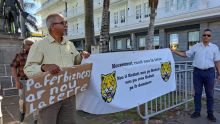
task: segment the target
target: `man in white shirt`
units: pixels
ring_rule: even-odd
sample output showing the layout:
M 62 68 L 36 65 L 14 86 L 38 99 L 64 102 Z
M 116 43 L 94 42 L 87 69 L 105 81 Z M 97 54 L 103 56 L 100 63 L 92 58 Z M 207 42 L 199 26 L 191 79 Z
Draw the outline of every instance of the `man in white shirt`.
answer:
M 194 104 L 195 110 L 193 114 L 192 113 L 191 118 L 197 118 L 201 116 L 200 114 L 201 108 L 201 101 L 203 86 L 204 85 L 206 95 L 207 103 L 207 112 L 208 116 L 207 117 L 210 121 L 215 122 L 216 122 L 216 118 L 213 114 L 213 110 L 214 98 L 213 99 L 214 91 L 214 86 L 215 72 L 215 68 L 216 66 L 218 72 L 220 72 L 220 55 L 218 46 L 214 44 L 210 43 L 211 37 L 211 31 L 210 29 L 206 29 L 203 33 L 203 42 L 193 45 L 191 49 L 187 51 L 183 52 L 172 49 L 172 52 L 182 57 L 193 57 L 193 64 L 194 68 L 193 75 L 193 81 L 195 94 L 194 97 Z M 220 77 L 218 74 L 218 79 L 220 79 Z

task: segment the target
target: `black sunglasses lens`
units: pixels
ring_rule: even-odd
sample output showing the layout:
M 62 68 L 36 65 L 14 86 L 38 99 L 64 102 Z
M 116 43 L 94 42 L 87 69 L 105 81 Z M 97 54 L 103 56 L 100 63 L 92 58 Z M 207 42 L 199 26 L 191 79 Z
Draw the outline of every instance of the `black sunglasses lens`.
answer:
M 211 37 L 211 35 L 208 35 L 204 34 L 203 37 L 208 36 L 206 37 Z
M 58 23 L 52 23 L 55 24 L 67 25 L 67 21 L 63 21 Z

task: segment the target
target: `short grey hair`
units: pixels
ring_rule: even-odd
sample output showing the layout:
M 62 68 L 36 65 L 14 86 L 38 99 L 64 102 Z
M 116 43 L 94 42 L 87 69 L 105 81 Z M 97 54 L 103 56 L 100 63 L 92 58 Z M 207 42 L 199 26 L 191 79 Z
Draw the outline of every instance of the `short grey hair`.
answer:
M 25 43 L 29 41 L 30 42 L 34 43 L 35 41 L 35 40 L 31 38 L 27 38 L 23 41 L 23 45 L 27 44 Z
M 48 29 L 50 30 L 50 29 L 52 25 L 56 19 L 56 17 L 60 16 L 63 17 L 61 14 L 57 13 L 53 13 L 53 14 L 48 15 L 46 19 L 46 24 Z

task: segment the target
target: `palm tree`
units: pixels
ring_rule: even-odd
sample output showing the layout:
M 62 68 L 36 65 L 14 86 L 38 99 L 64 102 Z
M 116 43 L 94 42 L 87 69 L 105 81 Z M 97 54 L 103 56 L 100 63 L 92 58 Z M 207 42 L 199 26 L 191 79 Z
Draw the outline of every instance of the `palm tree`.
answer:
M 85 16 L 85 47 L 86 51 L 92 52 L 91 51 L 91 45 L 94 45 L 95 38 L 94 35 L 94 26 L 93 11 L 93 0 L 84 0 Z
M 24 16 L 21 16 L 21 21 L 20 19 L 21 23 L 20 21 L 21 25 L 21 31 L 23 38 L 26 37 L 30 36 L 31 30 L 30 32 L 30 28 L 35 29 L 33 30 L 38 31 L 38 29 L 36 23 L 37 21 L 35 17 L 29 13 L 25 12 L 25 10 L 31 9 L 35 7 L 35 3 L 31 2 L 23 1 L 24 0 L 19 0 L 21 7 L 24 11 L 22 14 Z
M 103 3 L 103 8 L 102 19 L 102 23 L 100 35 L 100 41 L 99 43 L 100 53 L 104 53 L 109 51 L 109 34 L 110 18 L 109 3 L 111 1 L 107 0 L 104 0 Z
M 146 37 L 146 42 L 145 42 L 146 44 L 145 49 L 150 50 L 148 49 L 153 49 L 154 32 L 154 28 L 155 18 L 157 13 L 156 12 L 158 4 L 158 0 L 149 0 L 148 3 L 149 1 L 150 15 L 150 21 L 148 29 L 148 33 Z

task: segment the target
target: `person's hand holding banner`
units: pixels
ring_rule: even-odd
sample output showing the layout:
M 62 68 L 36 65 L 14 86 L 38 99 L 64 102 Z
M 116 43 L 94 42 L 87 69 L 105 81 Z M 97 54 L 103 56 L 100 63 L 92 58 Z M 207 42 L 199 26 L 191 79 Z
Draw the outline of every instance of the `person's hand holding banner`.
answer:
M 90 53 L 86 51 L 82 51 L 81 54 L 81 56 L 85 59 L 87 59 L 90 55 Z
M 41 66 L 41 70 L 44 72 L 50 72 L 52 74 L 56 74 L 60 72 L 61 70 L 59 66 L 55 64 L 44 64 Z
M 42 73 L 33 77 L 28 80 L 27 81 L 25 89 L 26 114 L 28 115 L 29 114 L 35 111 L 46 107 L 65 99 L 78 93 L 86 90 L 90 79 L 92 67 L 92 64 L 88 64 L 78 65 L 73 67 L 67 68 L 62 68 L 62 70 L 59 70 L 59 74 L 58 72 L 57 66 L 53 64 L 48 64 L 46 65 L 45 66 L 45 71 L 48 71 L 43 73 Z M 56 71 L 50 71 L 54 69 Z

